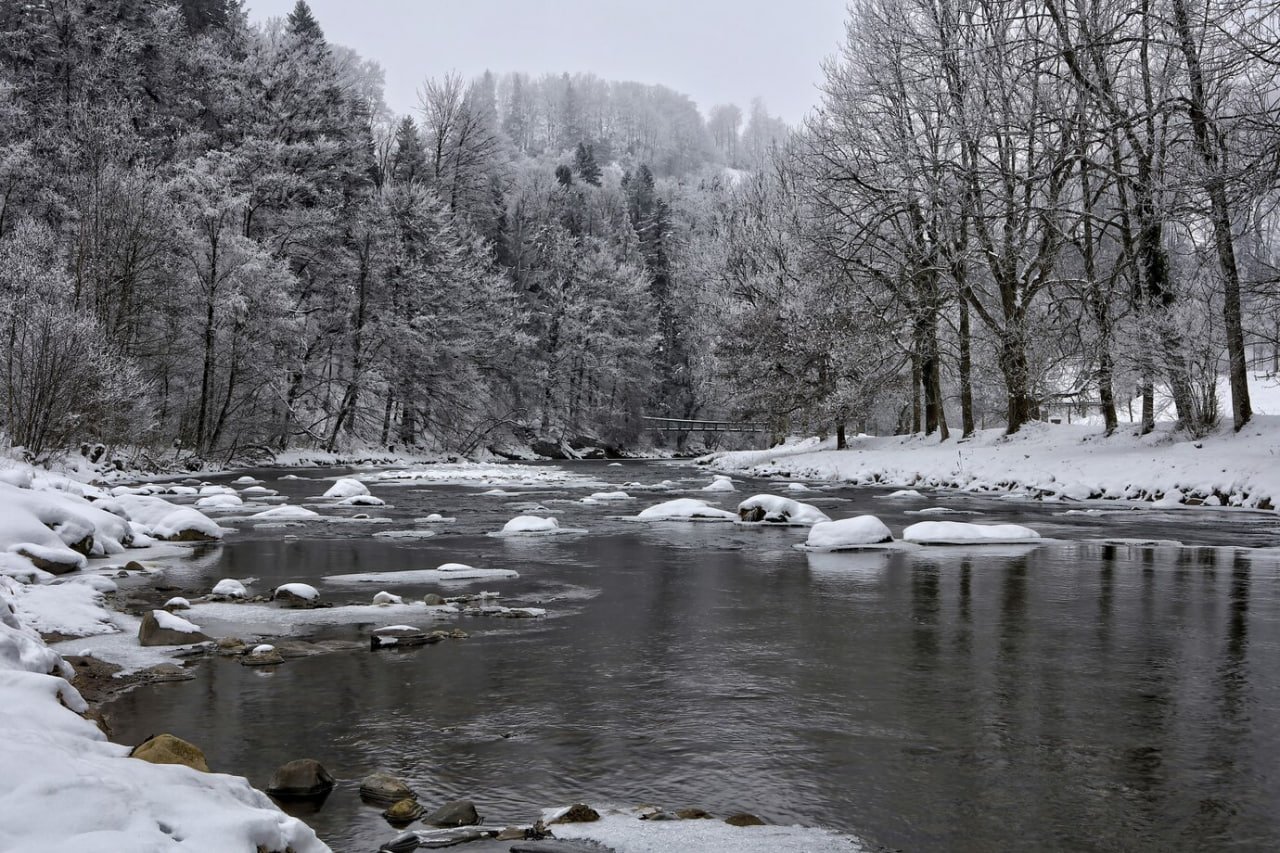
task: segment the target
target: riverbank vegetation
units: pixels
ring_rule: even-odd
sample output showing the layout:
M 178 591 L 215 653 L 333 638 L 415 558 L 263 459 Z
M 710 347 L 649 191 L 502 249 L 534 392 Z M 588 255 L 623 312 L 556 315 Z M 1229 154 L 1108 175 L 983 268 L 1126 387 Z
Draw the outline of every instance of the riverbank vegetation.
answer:
M 625 448 L 647 442 L 641 414 L 765 419 L 776 433 L 900 432 L 947 437 L 1072 413 L 1093 414 L 1110 434 L 1131 405 L 1140 431 L 1153 429 L 1165 393 L 1170 415 L 1195 436 L 1227 416 L 1238 429 L 1251 418 L 1246 372 L 1277 369 L 1280 296 L 1275 287 L 1277 14 L 1269 3 L 1169 0 L 1143 4 L 871 0 L 853 4 L 840 53 L 827 61 L 821 105 L 800 128 L 787 128 L 763 106 L 716 105 L 703 116 L 689 98 L 662 86 L 602 80 L 590 74 L 482 76 L 470 81 L 426 67 L 418 111 L 399 117 L 385 108 L 377 63 L 331 41 L 304 1 L 286 18 L 255 26 L 233 0 L 72 0 L 0 7 L 0 420 L 10 442 L 38 457 L 84 441 L 179 448 L 205 458 L 306 449 L 459 453 L 580 441 Z

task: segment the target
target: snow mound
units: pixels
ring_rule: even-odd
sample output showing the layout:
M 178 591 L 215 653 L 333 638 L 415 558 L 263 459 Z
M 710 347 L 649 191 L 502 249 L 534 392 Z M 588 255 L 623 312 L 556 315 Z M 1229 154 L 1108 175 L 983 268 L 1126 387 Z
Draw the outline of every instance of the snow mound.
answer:
M 203 632 L 200 627 L 189 621 L 165 610 L 153 610 L 152 614 L 160 628 L 188 634 Z
M 345 585 L 369 583 L 388 584 L 419 584 L 446 581 L 460 581 L 486 579 L 508 579 L 520 577 L 517 572 L 506 569 L 479 568 L 459 563 L 445 563 L 435 569 L 356 573 L 330 576 L 323 579 L 326 584 Z
M 609 491 L 607 492 L 596 492 L 589 495 L 584 501 L 589 500 L 598 502 L 631 500 L 632 496 L 625 491 Z
M 378 605 L 400 605 L 404 603 L 402 597 L 385 591 L 380 591 L 373 596 L 373 604 Z
M 363 483 L 354 479 L 344 478 L 336 481 L 329 489 L 324 492 L 323 497 L 340 499 L 366 495 L 370 494 L 369 490 Z
M 261 484 L 263 481 L 248 475 L 244 475 L 232 481 L 233 485 L 255 486 Z
M 904 529 L 902 538 L 906 541 L 922 544 L 1006 544 L 1040 539 L 1039 534 L 1031 529 L 1020 525 L 1006 524 L 986 525 L 962 522 L 927 521 L 914 524 Z
M 218 596 L 224 596 L 232 598 L 247 598 L 247 591 L 245 585 L 238 580 L 226 578 L 218 581 L 212 589 L 212 594 Z
M 900 489 L 885 495 L 877 496 L 886 499 L 922 499 L 926 496 L 914 489 Z
M 286 505 L 257 512 L 250 516 L 251 519 L 277 520 L 292 519 L 290 520 L 319 518 L 320 514 L 307 508 L 294 505 Z
M 148 535 L 161 539 L 171 539 L 187 532 L 193 532 L 214 539 L 222 539 L 223 531 L 217 524 L 194 508 L 177 506 L 155 496 L 122 494 L 114 498 L 121 505 L 131 521 L 140 524 Z
M 293 582 L 281 585 L 275 589 L 274 595 L 278 596 L 282 593 L 288 594 L 306 600 L 316 600 L 320 597 L 317 589 L 309 584 Z
M 892 531 L 878 518 L 871 515 L 864 515 L 833 521 L 818 522 L 810 530 L 807 540 L 802 547 L 806 550 L 823 551 L 835 551 L 865 548 L 893 544 Z
M 730 477 L 723 475 L 717 475 L 710 484 L 702 487 L 701 491 L 708 492 L 730 492 L 737 491 Z
M 243 506 L 243 500 L 237 495 L 225 493 L 217 493 L 200 498 L 195 505 L 199 508 L 233 508 Z
M 498 536 L 547 535 L 570 533 L 586 533 L 583 529 L 561 527 L 554 517 L 544 517 L 529 515 L 522 515 L 511 519 L 504 526 L 502 530 L 489 535 Z
M 762 493 L 742 501 L 738 506 L 738 516 L 742 521 L 809 525 L 832 521 L 827 515 L 812 505 L 801 503 L 791 499 Z
M 664 502 L 642 510 L 635 518 L 642 521 L 686 520 L 691 521 L 733 521 L 739 517 L 732 512 L 714 507 L 704 500 L 688 498 L 683 498 Z
M 416 522 L 423 523 L 451 523 L 457 520 L 455 517 L 446 517 L 438 513 L 431 513 L 426 516 L 415 519 Z

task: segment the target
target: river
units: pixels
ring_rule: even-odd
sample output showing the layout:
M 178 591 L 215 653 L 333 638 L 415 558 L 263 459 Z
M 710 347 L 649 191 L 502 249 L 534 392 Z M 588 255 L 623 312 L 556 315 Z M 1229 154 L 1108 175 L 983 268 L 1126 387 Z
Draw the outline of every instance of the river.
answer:
M 171 582 L 198 592 L 222 577 L 256 578 L 259 591 L 290 580 L 316 584 L 330 601 L 367 601 L 378 588 L 325 585 L 332 574 L 432 567 L 449 561 L 517 570 L 520 579 L 449 585 L 386 584 L 403 595 L 499 590 L 505 601 L 546 607 L 545 619 L 455 619 L 472 637 L 408 651 L 340 653 L 294 660 L 268 672 L 216 658 L 198 664 L 194 682 L 141 686 L 107 708 L 117 741 L 131 743 L 162 730 L 200 744 L 214 769 L 244 775 L 261 788 L 277 765 L 298 757 L 316 757 L 341 780 L 338 789 L 308 821 L 336 851 L 371 851 L 395 832 L 355 792 L 364 774 L 383 769 L 409 780 L 428 809 L 447 799 L 471 797 L 490 825 L 530 821 L 542 807 L 576 801 L 752 812 L 771 822 L 829 827 L 857 836 L 867 847 L 908 850 L 1280 850 L 1280 560 L 1242 547 L 1280 544 L 1275 513 L 1107 508 L 1083 515 L 1077 506 L 931 494 L 926 501 L 887 499 L 885 489 L 830 487 L 789 496 L 815 503 L 834 518 L 874 512 L 897 533 L 926 505 L 977 513 L 952 519 L 1026 524 L 1057 541 L 1037 547 L 934 547 L 913 552 L 808 554 L 793 549 L 805 531 L 687 523 L 637 524 L 616 519 L 671 496 L 702 496 L 728 508 L 756 492 L 780 492 L 780 484 L 739 479 L 736 494 L 693 494 L 710 476 L 689 465 L 633 461 L 620 468 L 597 462 L 559 466 L 594 482 L 514 489 L 515 495 L 484 495 L 491 485 L 369 484 L 390 506 L 322 512 L 349 517 L 359 511 L 393 521 L 240 528 L 220 549 L 170 572 Z M 535 503 L 586 534 L 520 538 L 485 535 Z M 582 504 L 578 499 L 609 484 L 674 482 L 676 493 L 636 490 L 627 504 Z M 298 504 L 320 494 L 330 483 L 254 472 Z M 373 534 L 427 526 L 414 521 L 434 511 L 457 518 L 432 538 L 402 541 Z M 1180 540 L 1185 547 L 1101 543 L 1104 538 Z M 325 636 L 363 637 L 367 625 L 327 627 Z M 297 471 L 314 479 L 345 472 Z

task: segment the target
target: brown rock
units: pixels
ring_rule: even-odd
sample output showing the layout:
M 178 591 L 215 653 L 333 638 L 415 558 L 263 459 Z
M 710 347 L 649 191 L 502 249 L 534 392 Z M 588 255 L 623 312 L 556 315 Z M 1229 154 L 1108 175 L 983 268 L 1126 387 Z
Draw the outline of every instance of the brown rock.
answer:
M 332 790 L 336 781 L 319 762 L 313 759 L 299 759 L 284 764 L 273 773 L 267 788 L 267 793 L 281 799 L 319 799 L 327 796 Z
M 562 815 L 551 821 L 551 824 L 578 823 L 579 822 L 591 822 L 599 820 L 599 813 L 588 805 L 580 803 L 573 805 Z
M 138 639 L 141 646 L 165 646 L 186 645 L 208 641 L 210 637 L 202 632 L 186 632 L 165 628 L 160 625 L 156 613 L 166 612 L 152 610 L 145 614 L 139 629 Z
M 764 821 L 756 816 L 748 813 L 737 813 L 725 819 L 725 823 L 739 827 L 766 825 Z
M 26 558 L 38 569 L 57 575 L 64 574 L 78 570 L 81 566 L 77 563 L 65 562 L 52 560 L 37 556 L 23 549 L 19 548 L 16 553 Z
M 392 826 L 402 826 L 417 820 L 422 814 L 424 809 L 417 801 L 411 798 L 404 798 L 397 801 L 381 813 Z
M 480 823 L 480 818 L 473 803 L 468 800 L 451 801 L 422 819 L 423 823 L 439 827 L 449 827 L 472 826 Z
M 699 808 L 684 808 L 676 811 L 676 816 L 683 820 L 698 819 L 709 819 L 713 816 L 706 811 Z
M 365 777 L 360 786 L 359 792 L 362 799 L 379 803 L 397 803 L 403 800 L 413 798 L 416 793 L 405 782 L 387 773 L 378 772 Z
M 171 734 L 159 734 L 151 737 L 131 750 L 129 756 L 156 764 L 178 764 L 203 772 L 210 772 L 203 752 L 199 748 Z

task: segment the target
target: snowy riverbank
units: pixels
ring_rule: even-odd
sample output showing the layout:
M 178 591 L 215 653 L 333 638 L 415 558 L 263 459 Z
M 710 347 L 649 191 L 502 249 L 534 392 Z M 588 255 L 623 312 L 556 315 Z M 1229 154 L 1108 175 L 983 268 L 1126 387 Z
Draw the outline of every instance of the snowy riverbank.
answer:
M 805 481 L 839 481 L 853 484 L 954 489 L 983 493 L 1006 493 L 1047 500 L 1105 499 L 1156 502 L 1163 506 L 1200 505 L 1271 509 L 1280 504 L 1280 416 L 1258 416 L 1238 435 L 1225 425 L 1206 437 L 1193 439 L 1163 423 L 1152 433 L 1141 437 L 1132 427 L 1123 427 L 1108 438 L 1098 426 L 1035 423 L 1008 437 L 999 429 L 981 431 L 968 439 L 939 442 L 936 436 L 857 437 L 851 440 L 847 450 L 834 450 L 834 440 L 807 439 L 766 450 L 710 454 L 699 461 L 717 470 Z

